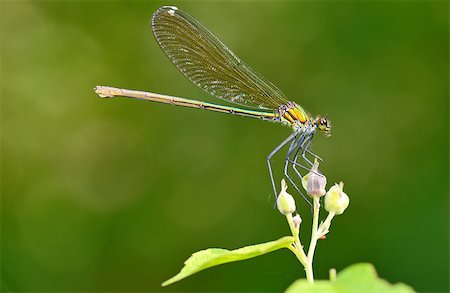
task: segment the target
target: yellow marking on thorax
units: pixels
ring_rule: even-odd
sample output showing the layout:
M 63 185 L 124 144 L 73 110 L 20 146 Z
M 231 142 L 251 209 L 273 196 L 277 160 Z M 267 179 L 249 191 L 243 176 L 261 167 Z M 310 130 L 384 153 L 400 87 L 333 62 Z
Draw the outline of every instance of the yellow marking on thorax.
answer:
M 288 111 L 287 111 L 283 114 L 283 118 L 285 118 L 290 124 L 294 124 L 294 119 Z
M 302 123 L 305 123 L 308 119 L 306 113 L 305 113 L 301 110 L 298 108 L 292 108 L 288 110 L 288 111 L 292 117 L 296 120 L 297 120 Z
M 308 120 L 308 118 L 306 114 L 301 110 L 297 108 L 290 108 L 292 109 L 288 109 L 283 115 L 283 119 L 284 117 L 289 123 L 294 124 L 296 120 L 297 121 L 303 124 Z

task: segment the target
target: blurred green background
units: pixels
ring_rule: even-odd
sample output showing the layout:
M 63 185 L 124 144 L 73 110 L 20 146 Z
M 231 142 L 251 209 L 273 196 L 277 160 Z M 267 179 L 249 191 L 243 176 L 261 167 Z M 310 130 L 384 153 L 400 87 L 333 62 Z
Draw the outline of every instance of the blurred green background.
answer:
M 175 274 L 192 252 L 209 247 L 234 248 L 275 239 L 289 233 L 285 219 L 274 209 L 265 157 L 291 131 L 287 128 L 255 120 L 126 99 L 106 100 L 98 98 L 91 89 L 97 84 L 144 90 L 210 101 L 217 101 L 191 84 L 177 71 L 157 45 L 149 26 L 150 15 L 161 5 L 176 5 L 192 14 L 209 28 L 240 57 L 282 89 L 288 96 L 315 114 L 328 114 L 333 124 L 333 137 L 316 136 L 312 149 L 326 160 L 322 167 L 330 184 L 343 180 L 352 202 L 345 214 L 336 218 L 327 240 L 319 243 L 315 261 L 316 278 L 327 278 L 329 268 L 341 269 L 355 262 L 372 262 L 382 277 L 392 282 L 403 281 L 420 291 L 447 292 L 449 271 L 448 130 L 448 5 L 447 1 L 421 2 L 312 2 L 236 2 L 2 1 L 1 7 L 1 287 L 3 291 L 39 292 L 94 291 L 254 291 L 279 292 L 304 274 L 295 257 L 287 250 L 205 271 L 163 290 L 160 283 Z M 309 211 L 305 203 L 298 199 L 305 232 L 309 233 Z M 283 160 L 281 156 L 274 161 L 279 170 Z

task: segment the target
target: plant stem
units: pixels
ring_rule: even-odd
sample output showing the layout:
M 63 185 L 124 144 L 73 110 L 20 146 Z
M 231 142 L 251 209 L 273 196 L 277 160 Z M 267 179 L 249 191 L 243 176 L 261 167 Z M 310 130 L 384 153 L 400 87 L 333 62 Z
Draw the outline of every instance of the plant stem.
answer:
M 335 282 L 336 280 L 336 274 L 337 276 L 336 270 L 337 269 L 333 268 L 331 270 L 330 268 L 329 274 L 329 278 L 331 282 Z
M 306 277 L 308 282 L 312 284 L 314 283 L 314 278 L 312 262 L 308 262 L 308 263 L 305 267 Z
M 294 245 L 289 246 L 289 249 L 293 252 L 304 267 L 306 273 L 306 277 L 309 283 L 314 283 L 313 261 L 315 249 L 316 248 L 318 239 L 327 233 L 332 220 L 335 214 L 333 213 L 329 213 L 325 221 L 323 222 L 319 228 L 319 225 L 320 198 L 316 196 L 313 199 L 313 216 L 312 231 L 309 248 L 308 250 L 308 254 L 306 255 L 301 244 L 299 236 L 299 228 L 295 226 L 293 219 L 292 214 L 286 215 L 287 220 L 292 234 L 294 238 Z
M 294 246 L 290 246 L 289 249 L 296 255 L 297 259 L 301 262 L 304 267 L 306 274 L 307 279 L 309 283 L 314 283 L 314 280 L 312 266 L 312 261 L 308 258 L 303 249 L 299 236 L 299 228 L 296 228 L 294 223 L 293 220 L 292 214 L 287 214 L 286 217 L 292 234 L 294 238 Z
M 313 280 L 313 270 L 312 266 L 314 255 L 315 250 L 318 238 L 318 223 L 319 219 L 320 201 L 319 203 L 320 198 L 316 196 L 314 197 L 313 198 L 313 218 L 312 231 L 310 243 L 307 258 L 308 256 L 309 264 L 309 268 L 307 268 L 307 274 L 309 269 L 310 271 L 311 277 Z
M 296 256 L 305 268 L 306 268 L 308 261 L 308 259 L 303 249 L 299 236 L 299 229 L 295 227 L 293 220 L 292 214 L 287 214 L 286 217 L 292 234 L 294 238 L 294 241 L 295 247 L 289 247 L 289 248 Z
M 311 283 L 314 283 L 314 274 L 313 267 L 314 251 L 315 251 L 318 238 L 317 233 L 318 233 L 319 219 L 319 214 L 320 206 L 319 197 L 315 196 L 313 198 L 313 222 L 311 236 L 311 241 L 309 245 L 308 254 L 307 256 L 308 262 L 305 266 L 306 275 L 306 279 Z
M 322 223 L 321 224 L 318 229 L 318 233 L 317 238 L 319 239 L 323 236 L 327 234 L 331 225 L 331 222 L 335 215 L 335 213 L 330 211 L 325 221 Z

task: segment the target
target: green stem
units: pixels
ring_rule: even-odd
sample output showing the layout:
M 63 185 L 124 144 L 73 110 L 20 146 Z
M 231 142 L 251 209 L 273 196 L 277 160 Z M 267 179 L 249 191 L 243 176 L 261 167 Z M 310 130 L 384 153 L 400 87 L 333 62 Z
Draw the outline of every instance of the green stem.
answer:
M 299 228 L 296 228 L 293 219 L 292 214 L 285 215 L 289 224 L 291 232 L 294 238 L 294 244 L 288 247 L 293 252 L 304 267 L 306 273 L 306 277 L 309 283 L 314 283 L 313 261 L 315 249 L 317 244 L 318 239 L 327 233 L 332 220 L 334 216 L 334 213 L 329 213 L 324 223 L 319 227 L 320 197 L 313 197 L 313 216 L 312 231 L 310 243 L 307 256 L 305 253 L 301 244 L 299 236 Z
M 329 232 L 329 227 L 330 229 L 332 219 L 334 218 L 335 214 L 334 212 L 329 212 L 329 213 L 325 221 L 320 225 L 318 231 L 319 229 L 318 236 L 317 234 L 318 239 L 325 235 Z
M 309 283 L 314 284 L 314 278 L 312 262 L 308 262 L 308 263 L 305 267 L 305 269 L 307 280 Z
M 314 255 L 315 250 L 318 238 L 318 223 L 319 219 L 320 201 L 319 203 L 320 198 L 316 196 L 314 197 L 313 198 L 313 219 L 312 230 L 311 239 L 310 243 L 307 257 L 308 257 L 311 274 L 312 280 L 313 278 L 313 271 L 312 266 Z
M 335 282 L 336 281 L 336 277 L 337 273 L 335 268 L 331 268 L 333 269 L 330 269 L 329 274 L 329 278 L 331 282 Z
M 294 236 L 294 246 L 289 246 L 289 248 L 295 255 L 300 262 L 305 268 L 305 270 L 308 263 L 308 258 L 304 252 L 302 243 L 300 241 L 299 233 L 299 229 L 295 227 L 294 221 L 292 217 L 292 214 L 287 214 L 286 216 L 287 222 L 288 220 L 289 227 L 291 230 L 292 236 Z
M 289 249 L 296 255 L 297 259 L 301 262 L 304 267 L 306 274 L 307 279 L 309 283 L 314 283 L 313 271 L 312 266 L 312 261 L 308 258 L 303 249 L 299 236 L 299 226 L 297 229 L 294 224 L 292 214 L 287 214 L 286 217 L 292 234 L 294 238 L 294 246 L 290 246 Z

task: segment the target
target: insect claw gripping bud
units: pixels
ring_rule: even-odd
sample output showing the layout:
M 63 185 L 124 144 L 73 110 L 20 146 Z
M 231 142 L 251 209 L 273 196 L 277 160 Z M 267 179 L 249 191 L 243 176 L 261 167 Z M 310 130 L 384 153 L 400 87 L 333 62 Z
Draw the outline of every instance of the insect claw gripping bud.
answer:
M 287 185 L 284 179 L 282 179 L 281 184 L 281 190 L 279 196 L 278 194 L 277 203 L 277 207 L 280 212 L 284 215 L 292 214 L 296 210 L 296 206 L 294 198 L 286 191 L 287 189 Z
M 341 215 L 349 205 L 349 198 L 346 193 L 343 192 L 343 185 L 342 181 L 339 185 L 337 184 L 331 187 L 325 196 L 324 205 L 325 203 L 325 210 L 331 213 L 331 212 L 336 214 L 337 215 Z

